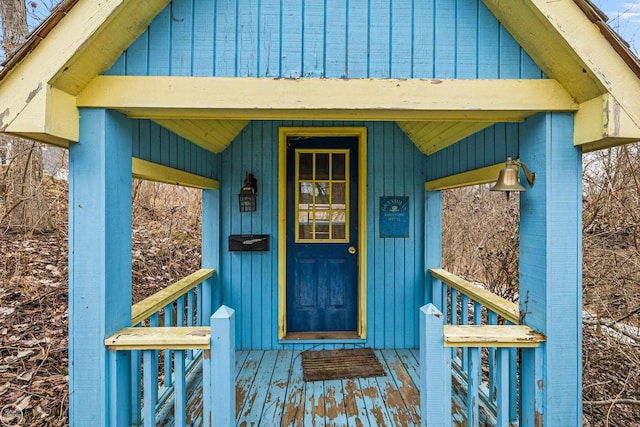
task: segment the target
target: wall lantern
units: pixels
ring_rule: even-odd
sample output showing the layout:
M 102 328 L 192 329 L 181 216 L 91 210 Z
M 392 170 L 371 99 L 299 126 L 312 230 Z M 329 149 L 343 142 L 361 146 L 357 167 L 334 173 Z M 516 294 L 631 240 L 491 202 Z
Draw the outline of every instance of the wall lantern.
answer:
M 247 172 L 245 178 L 243 187 L 238 195 L 239 203 L 239 208 L 240 212 L 255 212 L 257 209 L 257 181 L 253 174 Z
M 520 184 L 519 177 L 519 170 L 514 166 L 521 166 L 524 171 L 528 183 L 530 187 L 533 187 L 535 179 L 535 173 L 530 172 L 526 165 L 520 161 L 514 160 L 510 157 L 507 157 L 506 163 L 506 167 L 500 170 L 498 178 L 495 185 L 489 191 L 501 191 L 506 192 L 507 202 L 509 199 L 509 195 L 511 191 L 519 192 L 527 190 Z

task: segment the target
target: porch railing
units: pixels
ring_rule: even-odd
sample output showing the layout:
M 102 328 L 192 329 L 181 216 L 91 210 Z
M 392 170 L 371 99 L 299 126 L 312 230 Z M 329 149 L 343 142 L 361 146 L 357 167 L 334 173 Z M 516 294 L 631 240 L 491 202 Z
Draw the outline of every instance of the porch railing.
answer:
M 466 397 L 466 402 L 454 402 L 453 418 L 466 418 L 470 425 L 478 425 L 482 406 L 485 410 L 485 416 L 495 419 L 498 426 L 507 426 L 518 421 L 520 404 L 518 400 L 521 370 L 518 354 L 519 349 L 534 349 L 545 340 L 544 336 L 528 327 L 519 325 L 519 313 L 517 305 L 442 269 L 429 269 L 433 294 L 433 303 L 421 308 L 421 366 L 424 366 L 423 376 L 429 384 L 427 391 L 422 394 L 423 416 L 432 422 L 442 417 L 442 424 L 435 421 L 435 425 L 451 425 L 452 415 L 451 371 L 455 379 L 454 385 L 466 385 L 465 389 L 458 390 L 454 395 Z M 437 393 L 432 393 L 434 377 L 444 382 L 444 389 Z M 466 414 L 460 413 L 466 405 Z
M 235 389 L 225 383 L 233 384 L 234 354 L 233 310 L 222 306 L 211 316 L 212 298 L 211 281 L 205 280 L 213 276 L 214 271 L 202 269 L 169 286 L 132 307 L 132 327 L 123 329 L 105 340 L 105 345 L 109 348 L 111 357 L 116 358 L 118 352 L 128 352 L 131 360 L 131 426 L 156 426 L 156 420 L 173 420 L 176 426 L 199 424 L 206 425 L 232 425 L 235 419 L 235 403 L 224 402 L 235 399 Z M 203 376 L 202 385 L 203 392 L 201 409 L 188 412 L 187 407 L 187 390 L 193 390 L 201 372 Z M 213 409 L 212 390 L 217 390 L 219 394 L 226 389 L 229 396 L 217 396 L 216 417 L 211 416 Z M 214 373 L 211 368 L 212 358 L 218 367 L 227 367 Z M 228 423 L 222 422 L 229 419 L 226 413 L 234 415 Z M 210 343 L 214 339 L 219 342 L 215 347 Z

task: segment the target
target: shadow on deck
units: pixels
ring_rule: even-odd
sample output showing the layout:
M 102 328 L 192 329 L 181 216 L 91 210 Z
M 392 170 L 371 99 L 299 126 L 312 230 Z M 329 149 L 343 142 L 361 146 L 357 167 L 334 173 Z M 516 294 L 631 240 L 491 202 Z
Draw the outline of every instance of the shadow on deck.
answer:
M 381 377 L 309 382 L 303 381 L 301 351 L 236 351 L 236 425 L 244 426 L 420 426 L 419 369 L 418 365 L 419 349 L 389 349 L 375 351 L 387 374 Z M 202 385 L 200 381 L 190 386 L 188 415 L 193 425 L 201 425 L 202 402 Z M 454 375 L 453 425 L 460 426 L 466 425 L 466 406 L 464 402 L 464 387 L 457 382 Z M 485 411 L 481 411 L 481 426 L 495 426 L 495 420 L 487 417 Z M 165 422 L 158 425 L 172 425 L 171 421 L 165 417 Z

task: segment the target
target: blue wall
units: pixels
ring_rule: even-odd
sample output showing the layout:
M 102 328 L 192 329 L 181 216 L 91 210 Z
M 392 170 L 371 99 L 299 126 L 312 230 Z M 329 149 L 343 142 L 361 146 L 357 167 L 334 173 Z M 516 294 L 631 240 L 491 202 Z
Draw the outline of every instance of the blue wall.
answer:
M 395 123 L 369 122 L 283 122 L 257 121 L 251 123 L 222 154 L 221 165 L 221 276 L 224 303 L 236 309 L 238 347 L 244 349 L 265 349 L 280 348 L 277 338 L 278 254 L 277 250 L 278 188 L 278 129 L 282 126 L 366 126 L 368 130 L 367 157 L 367 206 L 368 214 L 367 241 L 368 345 L 376 347 L 417 347 L 417 331 L 418 309 L 423 300 L 424 254 L 424 187 L 426 159 Z M 410 196 L 410 238 L 383 239 L 379 237 L 379 196 Z M 247 253 L 229 252 L 226 247 L 228 235 L 239 233 L 271 234 L 271 248 L 269 252 Z M 253 172 L 258 180 L 258 207 L 255 213 L 238 214 L 237 197 L 246 171 Z
M 433 180 L 492 165 L 505 161 L 508 156 L 515 159 L 519 157 L 520 123 L 498 123 L 474 134 L 429 156 L 427 162 L 427 181 Z
M 219 171 L 218 160 L 219 156 L 202 148 L 149 120 L 131 120 L 132 144 L 132 155 L 137 158 L 213 179 L 218 179 Z
M 192 76 L 379 78 L 542 78 L 542 72 L 479 0 L 195 0 L 174 0 L 156 18 L 145 33 L 125 52 L 108 73 L 119 75 L 169 75 Z

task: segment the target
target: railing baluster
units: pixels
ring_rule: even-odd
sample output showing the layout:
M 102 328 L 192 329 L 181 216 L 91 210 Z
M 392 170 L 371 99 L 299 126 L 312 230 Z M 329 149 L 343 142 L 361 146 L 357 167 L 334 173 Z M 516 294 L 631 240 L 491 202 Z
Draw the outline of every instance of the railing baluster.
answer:
M 194 322 L 195 294 L 193 289 L 187 293 L 187 326 L 195 326 Z
M 187 326 L 195 326 L 194 320 L 195 298 L 195 293 L 192 288 L 187 295 Z M 193 350 L 188 350 L 187 355 L 187 360 L 193 360 Z
M 495 388 L 497 371 L 496 373 L 496 347 L 488 347 L 488 379 L 489 398 L 492 403 L 495 403 L 496 399 L 496 392 Z M 497 325 L 498 317 L 496 313 L 491 310 L 487 310 L 488 312 L 488 325 Z
M 185 326 L 185 298 L 186 297 L 182 296 L 176 300 L 176 320 L 175 322 L 177 327 L 180 327 Z
M 510 377 L 509 389 L 510 387 L 509 398 L 509 418 L 511 423 L 515 423 L 519 420 L 518 409 L 518 397 L 519 393 L 518 388 L 518 377 L 520 373 L 517 361 L 518 355 L 518 349 L 512 348 L 509 353 L 509 363 L 510 367 L 509 371 Z
M 481 347 L 472 347 L 468 349 L 470 354 L 469 361 L 469 368 L 467 384 L 467 425 L 470 427 L 476 427 L 479 423 L 479 389 L 481 378 Z
M 140 350 L 132 350 L 131 353 L 131 413 L 132 426 L 140 426 L 142 422 L 142 413 L 141 402 L 142 396 L 141 377 L 142 373 L 141 364 L 141 360 L 142 356 Z
M 444 316 L 443 320 L 446 324 L 448 321 L 448 312 L 449 314 L 448 307 L 448 289 L 450 289 L 446 286 L 442 286 L 442 306 L 441 308 L 443 316 Z
M 157 351 L 153 350 L 143 350 L 144 368 L 143 372 L 144 382 L 144 427 L 156 427 L 156 408 L 158 397 L 158 362 Z
M 175 393 L 174 402 L 174 421 L 176 427 L 184 427 L 186 424 L 186 410 L 187 402 L 186 387 L 185 364 L 185 352 L 182 350 L 176 350 L 174 353 L 174 395 Z
M 450 288 L 450 299 L 451 315 L 449 323 L 453 325 L 457 324 L 458 317 L 457 312 L 457 294 L 456 289 Z M 452 360 L 456 360 L 458 357 L 458 347 L 451 347 L 451 356 Z
M 163 363 L 164 367 L 164 386 L 167 388 L 171 387 L 173 381 L 172 378 L 172 350 L 164 350 L 164 359 Z M 173 302 L 164 307 L 164 327 L 173 327 Z
M 197 290 L 196 299 L 197 299 L 196 306 L 197 326 L 201 326 L 203 325 L 203 321 L 202 316 L 203 315 L 202 308 L 202 303 L 203 297 L 202 299 L 203 291 L 203 285 L 202 283 L 197 286 Z
M 457 324 L 457 318 L 458 320 L 457 311 L 457 293 L 455 289 L 451 288 L 450 291 L 450 301 L 451 313 L 450 324 L 454 325 Z
M 508 427 L 510 423 L 509 407 L 510 405 L 510 388 L 509 383 L 510 379 L 509 366 L 509 358 L 510 348 L 500 348 L 497 352 L 497 360 L 495 394 L 495 401 L 497 413 L 496 414 L 497 427 Z
M 479 302 L 474 301 L 473 307 L 474 305 L 473 315 L 474 325 L 481 325 L 482 323 L 482 306 Z
M 433 298 L 433 303 L 438 309 L 442 309 L 442 299 L 443 291 L 447 288 L 444 286 L 442 281 L 434 277 L 429 274 L 429 277 L 431 277 L 432 294 Z
M 461 325 L 468 325 L 469 315 L 469 299 L 467 295 L 461 293 Z M 464 370 L 468 372 L 468 349 L 463 347 L 461 351 L 462 353 L 462 358 L 461 363 Z

